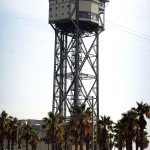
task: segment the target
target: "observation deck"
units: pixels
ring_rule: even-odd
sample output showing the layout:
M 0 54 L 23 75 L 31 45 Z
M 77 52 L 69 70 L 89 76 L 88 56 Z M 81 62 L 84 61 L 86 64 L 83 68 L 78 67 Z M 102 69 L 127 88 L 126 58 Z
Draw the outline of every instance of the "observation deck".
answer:
M 49 22 L 50 24 L 54 24 L 56 28 L 68 33 L 68 32 L 70 33 L 75 31 L 76 15 L 76 0 L 49 0 Z M 105 0 L 79 0 L 79 9 L 78 18 L 79 28 L 84 32 L 92 32 L 98 28 L 103 28 L 103 23 L 100 23 L 100 15 L 104 15 L 105 3 L 109 1 Z

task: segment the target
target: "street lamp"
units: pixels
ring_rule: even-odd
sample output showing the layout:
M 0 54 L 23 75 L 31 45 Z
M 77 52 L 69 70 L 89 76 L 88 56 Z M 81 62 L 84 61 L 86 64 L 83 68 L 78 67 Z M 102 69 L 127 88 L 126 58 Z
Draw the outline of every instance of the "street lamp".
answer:
M 18 135 L 19 129 L 19 125 L 17 123 L 17 148 L 16 149 L 18 150 Z

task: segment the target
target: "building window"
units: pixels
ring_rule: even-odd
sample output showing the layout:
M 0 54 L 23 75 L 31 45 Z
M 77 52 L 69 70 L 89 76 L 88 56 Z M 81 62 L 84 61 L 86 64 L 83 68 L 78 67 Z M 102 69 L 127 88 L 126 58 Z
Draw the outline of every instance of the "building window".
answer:
M 32 125 L 33 128 L 38 131 L 38 130 L 42 129 L 40 128 L 40 124 L 36 124 Z
M 98 14 L 92 13 L 93 12 L 88 12 L 80 11 L 79 14 L 79 18 L 93 19 L 98 21 Z

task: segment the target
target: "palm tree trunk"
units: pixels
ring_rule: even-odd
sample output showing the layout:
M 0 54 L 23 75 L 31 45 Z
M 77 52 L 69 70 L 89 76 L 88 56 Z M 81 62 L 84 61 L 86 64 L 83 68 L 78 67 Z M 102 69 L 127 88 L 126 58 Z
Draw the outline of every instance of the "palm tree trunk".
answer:
M 130 136 L 128 139 L 128 150 L 132 150 L 133 149 L 132 146 L 132 138 Z
M 32 143 L 31 149 L 34 150 L 34 147 Z
M 138 145 L 139 137 L 136 137 L 135 142 L 135 144 L 136 150 L 138 150 Z
M 99 148 L 99 150 L 103 149 L 101 148 L 102 146 L 101 134 L 101 130 L 102 129 L 98 128 L 98 141 L 97 141 Z
M 14 148 L 14 139 L 12 139 L 11 148 L 11 150 L 15 149 Z
M 7 146 L 8 150 L 10 150 L 10 135 L 7 139 L 7 143 L 8 141 Z
M 65 150 L 66 150 L 68 149 L 67 138 L 68 140 L 67 135 L 67 131 L 65 129 Z
M 140 116 L 140 120 L 139 118 L 140 122 L 140 150 L 143 150 L 144 149 L 143 145 L 145 144 L 143 144 L 144 138 L 144 129 L 146 125 L 146 122 L 142 113 Z
M 32 150 L 36 150 L 36 144 L 34 142 L 32 145 Z
M 141 126 L 141 128 L 140 131 L 141 129 L 140 134 L 140 150 L 141 150 L 145 149 L 143 147 L 143 140 L 144 130 Z
M 21 149 L 21 142 L 17 143 L 19 144 L 18 147 L 18 149 Z
M 78 150 L 78 136 L 76 134 L 75 139 L 75 150 Z
M 48 150 L 49 150 L 49 145 L 50 145 L 48 141 Z
M 86 150 L 90 150 L 90 144 L 89 146 L 90 141 L 88 139 L 86 142 Z
M 122 150 L 122 146 L 121 133 L 121 129 L 119 129 L 118 134 L 118 150 Z
M 112 150 L 112 143 L 111 138 L 111 134 L 109 134 L 109 150 Z
M 21 144 L 19 142 L 18 149 L 21 149 Z
M 139 145 L 138 147 L 139 138 L 137 136 L 135 142 L 135 146 L 136 148 L 134 149 L 138 150 Z
M 1 138 L 0 141 L 0 149 L 3 150 L 3 146 Z
M 52 142 L 52 150 L 55 150 L 55 141 L 53 137 Z
M 26 150 L 28 150 L 28 138 L 26 138 Z
M 106 127 L 104 127 L 103 132 L 103 136 L 102 149 L 105 150 L 107 149 L 107 142 L 106 144 L 107 140 L 107 132 Z
M 35 150 L 37 149 L 37 144 L 35 144 Z
M 80 150 L 83 150 L 83 134 L 82 125 L 80 128 Z
M 61 143 L 59 143 L 58 146 L 58 150 L 62 150 Z
M 0 139 L 0 144 L 1 150 L 4 150 L 3 146 L 4 148 L 4 142 L 3 144 L 4 138 L 4 133 L 3 135 L 4 131 L 2 127 L 2 131 Z

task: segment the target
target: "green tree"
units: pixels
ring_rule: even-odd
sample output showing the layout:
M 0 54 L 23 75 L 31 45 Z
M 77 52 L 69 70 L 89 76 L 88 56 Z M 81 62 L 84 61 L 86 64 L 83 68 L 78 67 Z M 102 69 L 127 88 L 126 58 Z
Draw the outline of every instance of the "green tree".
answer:
M 106 117 L 104 114 L 104 116 L 100 116 L 100 118 L 98 122 L 98 137 L 99 149 L 102 150 L 108 150 L 109 148 L 109 134 L 108 134 L 112 129 L 113 122 L 110 117 Z
M 36 150 L 37 146 L 37 144 L 40 140 L 38 132 L 34 131 L 36 130 L 31 130 L 31 135 L 29 144 L 31 145 L 32 149 L 32 150 Z
M 24 129 L 23 132 L 23 138 L 25 141 L 26 146 L 26 150 L 29 150 L 29 143 L 31 139 L 31 136 L 33 129 L 30 125 L 26 124 L 24 124 L 23 129 Z
M 147 123 L 145 117 L 146 119 L 146 117 L 150 119 L 150 105 L 146 104 L 148 103 L 142 103 L 144 102 L 138 103 L 137 101 L 137 108 L 132 108 L 132 110 L 136 112 L 138 116 L 138 122 L 140 130 L 140 136 L 138 137 L 139 139 L 137 140 L 140 140 L 140 150 L 143 150 L 144 148 L 144 130 L 146 127 Z
M 125 140 L 124 127 L 124 123 L 120 120 L 115 124 L 114 128 L 114 132 L 115 136 L 114 135 L 115 147 L 119 148 L 118 149 L 118 150 L 122 150 L 123 148 L 124 146 L 125 148 Z
M 147 138 L 148 134 L 145 130 L 144 132 L 143 141 L 143 147 L 144 149 L 148 147 L 149 143 L 148 136 Z M 138 150 L 140 146 L 140 141 L 139 134 L 138 134 L 135 139 L 136 146 L 136 150 Z
M 86 144 L 86 150 L 90 150 L 90 142 L 91 144 L 92 147 L 92 143 L 91 142 L 93 142 L 93 144 L 97 141 L 94 140 L 94 136 L 96 136 L 96 131 L 95 133 L 96 129 L 96 127 L 93 123 L 92 125 L 91 118 L 88 123 L 86 123 L 85 133 L 84 140 Z M 92 141 L 93 140 L 95 141 Z
M 49 112 L 48 115 L 48 117 L 43 118 L 43 120 L 45 124 L 45 126 L 43 127 L 47 128 L 47 133 L 46 140 L 47 138 L 52 145 L 52 150 L 55 150 L 59 148 L 59 150 L 61 149 L 61 144 L 64 139 L 64 132 L 63 123 L 63 119 L 60 115 L 56 114 L 52 113 L 54 112 Z
M 24 129 L 25 125 L 26 125 L 24 121 L 18 120 L 18 124 L 17 124 L 18 126 L 17 130 L 18 128 L 17 133 L 17 139 L 18 141 L 17 140 L 18 148 L 19 149 L 21 149 L 21 145 L 23 144 L 24 140 Z
M 132 144 L 133 141 L 136 135 L 137 121 L 136 116 L 137 118 L 137 114 L 134 112 L 130 110 L 131 111 L 126 112 L 128 113 L 124 113 L 122 114 L 122 118 L 121 120 L 124 125 L 123 126 L 123 130 L 125 137 L 126 144 L 126 148 L 127 150 L 131 150 L 133 149 Z
M 83 150 L 83 144 L 84 140 L 89 133 L 90 132 L 91 122 L 91 113 L 92 115 L 90 108 L 86 108 L 86 106 L 84 103 L 78 106 L 73 107 L 72 109 L 72 113 L 70 118 L 69 127 L 69 133 L 73 138 L 74 136 L 75 148 L 77 150 L 78 148 L 78 142 L 79 140 L 80 150 Z
M 7 140 L 7 149 L 10 150 L 11 136 L 12 136 L 12 128 L 11 128 L 11 122 L 12 122 L 11 119 L 9 119 L 7 120 L 7 123 L 5 127 L 5 135 Z M 10 117 L 9 117 L 10 118 Z
M 15 116 L 15 118 L 12 117 L 10 122 L 11 134 L 11 150 L 15 149 L 14 148 L 14 144 L 15 144 L 17 140 L 17 136 L 18 124 L 18 120 Z
M 4 150 L 4 139 L 6 138 L 6 134 L 7 130 L 5 129 L 8 129 L 8 122 L 9 118 L 8 114 L 4 111 L 2 111 L 2 113 L 0 115 L 0 146 L 1 150 Z

